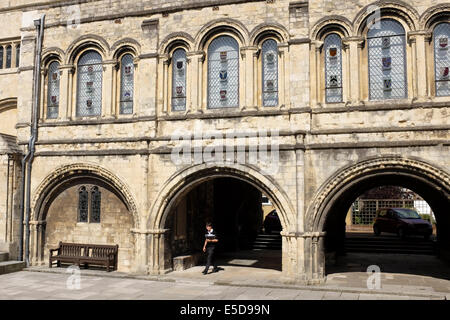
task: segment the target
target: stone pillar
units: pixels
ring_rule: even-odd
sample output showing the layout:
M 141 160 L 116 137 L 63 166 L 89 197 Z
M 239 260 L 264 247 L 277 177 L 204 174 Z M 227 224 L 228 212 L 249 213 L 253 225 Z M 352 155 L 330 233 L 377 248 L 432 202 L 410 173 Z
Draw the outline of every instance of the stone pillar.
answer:
M 417 31 L 413 32 L 408 32 L 408 41 L 412 44 L 412 54 L 414 70 L 413 75 L 413 84 L 415 89 L 415 93 L 414 97 L 421 101 L 427 100 L 430 93 L 429 89 L 429 83 L 427 66 L 428 66 L 426 53 L 427 49 L 426 40 L 431 38 L 431 34 L 425 31 Z
M 137 274 L 146 274 L 147 272 L 148 264 L 147 266 L 148 260 L 148 231 L 145 230 L 131 229 L 134 239 L 134 255 L 131 272 Z
M 320 69 L 320 55 L 321 49 L 323 45 L 323 41 L 312 41 L 311 44 L 310 60 L 311 60 L 311 70 L 310 74 L 311 88 L 310 92 L 311 96 L 311 105 L 316 106 L 321 105 L 320 101 L 321 85 L 321 75 L 322 73 Z
M 350 100 L 351 104 L 356 105 L 361 104 L 361 76 L 360 72 L 361 64 L 361 51 L 364 44 L 364 38 L 358 37 L 350 37 L 343 40 L 344 45 L 349 47 L 349 61 L 352 61 L 348 65 L 350 78 L 348 83 L 351 83 L 350 90 Z M 358 67 L 352 67 L 356 65 Z
M 168 240 L 169 233 L 170 229 L 154 229 L 152 230 L 147 230 L 146 232 L 149 236 L 149 244 L 148 267 L 147 272 L 151 275 L 157 275 L 164 274 L 172 270 L 171 259 L 171 255 L 170 244 Z
M 115 108 L 114 103 L 114 76 L 115 70 L 117 66 L 117 60 L 109 60 L 103 62 L 103 71 L 104 69 L 102 96 L 103 96 L 102 111 L 101 113 L 103 118 L 114 118 L 115 116 L 114 112 Z
M 256 46 L 249 46 L 247 47 L 243 47 L 240 49 L 244 67 L 243 74 L 244 78 L 240 81 L 243 85 L 243 91 L 241 95 L 244 98 L 241 104 L 241 110 L 257 110 L 257 104 L 254 103 L 254 98 L 257 93 L 257 88 L 255 91 L 255 80 L 254 78 L 255 74 L 255 70 L 259 69 L 256 60 L 256 64 L 255 61 L 254 56 L 258 49 Z
M 45 96 L 46 97 L 45 93 L 47 92 L 46 89 L 48 90 L 46 81 L 45 80 L 48 72 L 45 68 L 41 68 L 40 76 L 40 80 L 41 86 L 39 106 L 40 106 L 39 111 L 39 122 L 41 122 L 45 120 L 46 116 L 46 105 L 44 104 L 46 100 Z
M 72 85 L 72 78 L 74 71 L 73 65 L 60 65 L 59 69 L 60 71 L 60 88 L 59 113 L 58 117 L 65 122 L 71 118 L 72 107 L 71 109 Z
M 163 60 L 163 81 L 162 85 L 163 97 L 163 107 L 162 112 L 163 116 L 168 114 L 169 102 L 169 89 L 170 91 L 169 84 L 169 69 L 170 59 L 167 58 Z
M 186 79 L 190 86 L 189 100 L 187 102 L 187 107 L 188 111 L 195 114 L 202 113 L 204 104 L 203 99 L 203 65 L 205 58 L 205 51 L 196 51 L 194 52 L 188 52 L 187 57 L 190 61 L 189 68 Z
M 287 67 L 289 61 L 288 58 L 289 47 L 287 43 L 279 43 L 278 46 L 279 61 L 278 66 L 278 79 L 279 89 L 278 87 L 279 95 L 279 105 L 281 109 L 289 105 L 289 75 Z

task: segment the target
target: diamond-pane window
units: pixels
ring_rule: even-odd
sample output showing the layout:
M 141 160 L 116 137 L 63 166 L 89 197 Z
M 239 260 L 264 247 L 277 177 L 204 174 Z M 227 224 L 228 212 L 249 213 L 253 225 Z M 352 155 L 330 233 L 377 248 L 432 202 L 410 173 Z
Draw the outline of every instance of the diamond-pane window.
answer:
M 399 22 L 390 19 L 384 19 L 371 26 L 367 35 L 368 49 L 369 75 L 369 100 L 399 99 L 407 97 L 406 63 L 405 30 Z
M 59 67 L 59 63 L 55 61 L 50 64 L 48 70 L 48 77 L 47 100 L 47 119 L 53 119 L 57 118 L 58 114 L 59 105 L 60 79 Z
M 12 48 L 9 44 L 6 48 L 6 68 L 11 68 L 12 54 Z
M 3 46 L 0 46 L 0 69 L 3 69 L 3 62 L 4 50 Z
M 100 221 L 101 198 L 101 192 L 100 192 L 98 187 L 94 186 L 91 191 L 91 211 L 90 222 L 93 223 L 99 223 Z
M 82 186 L 79 190 L 79 194 L 78 213 L 78 222 L 87 222 L 88 220 L 88 191 L 87 191 L 85 186 Z
M 339 35 L 333 33 L 329 35 L 325 38 L 324 44 L 325 70 L 325 94 L 327 103 L 335 103 L 342 102 L 342 43 L 341 39 Z
M 122 57 L 121 62 L 121 82 L 120 105 L 120 114 L 132 114 L 133 112 L 134 75 L 134 67 L 133 58 L 131 54 L 127 54 Z
M 269 107 L 278 105 L 278 49 L 276 40 L 270 40 L 265 41 L 262 46 L 262 76 L 263 84 L 262 82 L 263 94 L 263 106 Z
M 20 62 L 20 45 L 19 43 L 16 47 L 16 66 L 18 69 Z
M 102 59 L 100 54 L 94 51 L 88 51 L 81 56 L 78 63 L 77 103 L 77 116 L 96 116 L 101 115 L 102 93 L 102 78 L 103 74 Z
M 449 46 L 450 30 L 450 23 L 440 23 L 435 27 L 433 37 L 434 35 L 434 48 L 435 74 L 436 96 L 450 96 L 450 80 L 449 76 L 450 60 Z
M 236 40 L 229 36 L 220 36 L 212 41 L 208 49 L 208 108 L 216 108 L 239 107 L 239 46 Z
M 186 109 L 186 72 L 187 68 L 186 53 L 183 49 L 178 49 L 173 52 L 172 59 L 172 111 L 182 111 Z

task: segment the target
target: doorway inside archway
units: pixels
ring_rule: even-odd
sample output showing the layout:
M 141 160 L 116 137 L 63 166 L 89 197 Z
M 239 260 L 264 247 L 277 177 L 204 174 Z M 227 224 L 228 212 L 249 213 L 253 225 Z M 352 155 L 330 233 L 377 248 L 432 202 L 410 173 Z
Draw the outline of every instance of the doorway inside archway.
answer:
M 177 196 L 165 223 L 165 228 L 170 230 L 169 237 L 172 264 L 172 268 L 175 272 L 182 271 L 198 266 L 197 271 L 202 270 L 199 266 L 204 265 L 206 256 L 202 251 L 206 234 L 205 223 L 212 222 L 213 229 L 218 233 L 219 243 L 216 249 L 216 258 L 219 266 L 225 271 L 236 270 L 241 273 L 243 269 L 255 271 L 262 270 L 268 270 L 281 271 L 281 224 L 275 208 L 267 197 L 257 188 L 251 184 L 239 179 L 230 177 L 218 177 L 206 180 L 191 187 Z

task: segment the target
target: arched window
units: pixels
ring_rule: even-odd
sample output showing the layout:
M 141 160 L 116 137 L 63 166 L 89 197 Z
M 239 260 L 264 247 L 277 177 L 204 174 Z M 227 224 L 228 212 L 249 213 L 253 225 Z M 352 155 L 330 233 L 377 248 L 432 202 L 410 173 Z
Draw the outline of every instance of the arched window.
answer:
M 9 44 L 6 48 L 6 66 L 4 67 L 8 68 L 11 68 L 12 52 L 12 48 Z
M 77 94 L 77 111 L 76 109 L 77 116 L 97 116 L 101 114 L 102 94 L 102 78 L 103 72 L 101 55 L 95 51 L 86 51 L 80 58 L 78 62 L 77 73 L 78 73 Z
M 93 223 L 99 223 L 100 221 L 101 198 L 101 192 L 100 192 L 98 187 L 94 186 L 91 190 L 91 209 L 90 222 Z
M 229 36 L 220 36 L 212 41 L 208 49 L 208 108 L 214 108 L 239 107 L 239 46 L 236 40 Z
M 59 67 L 59 63 L 55 61 L 55 62 L 50 63 L 48 70 L 48 76 L 47 74 L 48 79 L 47 96 L 47 119 L 54 119 L 58 117 L 59 103 L 60 81 Z
M 326 103 L 335 103 L 342 102 L 342 41 L 340 36 L 334 33 L 327 36 L 324 41 L 324 45 L 325 73 L 325 93 Z
M 181 111 L 186 109 L 186 69 L 187 71 L 186 62 L 186 51 L 182 49 L 178 49 L 173 52 L 172 59 L 172 111 Z
M 18 68 L 20 64 L 20 45 L 19 43 L 16 47 L 16 59 L 15 64 L 16 62 L 16 67 Z
M 85 186 L 82 186 L 79 190 L 78 212 L 78 222 L 88 222 L 88 191 L 87 191 Z
M 276 40 L 269 39 L 264 42 L 262 46 L 262 70 L 263 106 L 269 107 L 278 105 L 278 49 Z
M 131 54 L 127 54 L 122 57 L 121 62 L 121 79 L 120 102 L 120 114 L 133 114 L 134 78 L 134 67 L 133 58 Z
M 406 62 L 405 43 L 406 45 L 405 34 L 405 30 L 399 22 L 391 19 L 384 19 L 371 26 L 368 32 L 367 38 L 368 46 L 369 80 L 369 100 L 399 99 L 407 97 Z
M 449 48 L 450 28 L 450 23 L 440 23 L 435 27 L 434 32 L 434 48 L 435 74 L 436 96 L 450 96 L 450 80 L 449 76 L 450 60 Z
M 3 65 L 4 61 L 3 62 L 4 56 L 4 50 L 3 46 L 0 46 L 0 69 L 3 69 Z

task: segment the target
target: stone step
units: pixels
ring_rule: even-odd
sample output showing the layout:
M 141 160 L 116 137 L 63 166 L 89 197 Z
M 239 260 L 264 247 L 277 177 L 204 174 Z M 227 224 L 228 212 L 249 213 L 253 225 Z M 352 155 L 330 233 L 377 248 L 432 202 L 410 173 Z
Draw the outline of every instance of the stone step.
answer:
M 25 268 L 26 264 L 24 261 L 3 261 L 5 262 L 0 262 L 0 275 L 3 274 L 15 272 L 20 271 L 24 268 Z
M 7 261 L 9 260 L 9 254 L 6 252 L 0 252 L 0 262 Z

